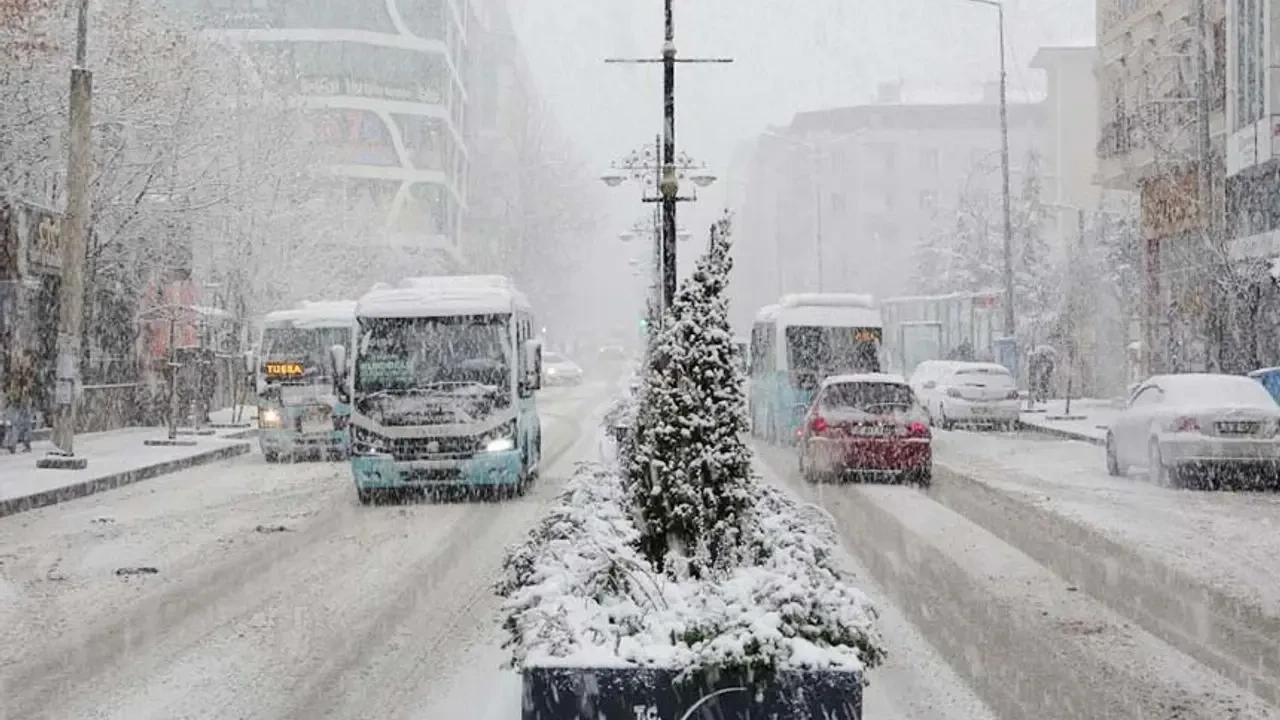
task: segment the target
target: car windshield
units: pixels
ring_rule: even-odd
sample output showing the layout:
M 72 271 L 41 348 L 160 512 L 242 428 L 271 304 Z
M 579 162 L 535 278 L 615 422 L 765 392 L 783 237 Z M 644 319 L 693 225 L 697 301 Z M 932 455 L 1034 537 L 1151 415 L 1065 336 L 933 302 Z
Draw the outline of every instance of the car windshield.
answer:
M 551 363 L 562 363 L 567 362 L 567 358 L 554 352 L 544 352 L 544 361 Z
M 506 391 L 512 361 L 508 330 L 508 315 L 476 315 L 454 317 L 361 319 L 359 325 L 360 341 L 356 370 L 356 389 L 362 392 L 393 391 L 439 388 L 463 385 L 483 385 Z
M 825 408 L 869 412 L 908 408 L 914 404 L 914 395 L 908 386 L 898 383 L 870 382 L 857 382 L 855 383 L 842 383 L 829 385 L 823 392 L 819 403 Z

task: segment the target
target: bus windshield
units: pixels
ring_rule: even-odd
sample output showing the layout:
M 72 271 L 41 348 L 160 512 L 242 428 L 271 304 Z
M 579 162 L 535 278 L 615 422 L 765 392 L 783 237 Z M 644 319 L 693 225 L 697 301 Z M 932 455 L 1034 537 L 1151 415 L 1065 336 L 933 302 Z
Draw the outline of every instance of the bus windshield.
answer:
M 355 381 L 357 392 L 400 392 L 418 389 L 446 389 L 477 385 L 490 387 L 504 397 L 509 389 L 510 368 L 513 362 L 507 315 L 474 315 L 469 316 L 412 318 L 364 318 L 359 321 L 360 342 Z
M 263 333 L 261 353 L 264 361 L 285 361 L 300 362 L 309 374 L 327 375 L 329 349 L 335 345 L 350 346 L 350 329 L 342 327 L 318 328 L 299 328 L 291 327 L 267 327 Z
M 879 372 L 879 328 L 793 326 L 786 329 L 788 367 L 794 372 L 824 377 L 838 374 Z

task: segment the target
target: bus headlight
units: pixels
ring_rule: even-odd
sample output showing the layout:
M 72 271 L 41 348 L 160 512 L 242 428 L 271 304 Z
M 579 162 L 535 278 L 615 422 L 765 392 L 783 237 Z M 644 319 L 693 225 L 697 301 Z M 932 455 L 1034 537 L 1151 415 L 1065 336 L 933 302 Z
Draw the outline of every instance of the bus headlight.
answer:
M 491 453 L 504 452 L 509 451 L 514 449 L 514 443 L 513 439 L 509 437 L 499 438 L 488 441 L 485 447 L 485 452 Z
M 282 423 L 281 412 L 274 408 L 259 408 L 258 415 L 259 423 L 260 427 L 269 428 L 280 427 Z

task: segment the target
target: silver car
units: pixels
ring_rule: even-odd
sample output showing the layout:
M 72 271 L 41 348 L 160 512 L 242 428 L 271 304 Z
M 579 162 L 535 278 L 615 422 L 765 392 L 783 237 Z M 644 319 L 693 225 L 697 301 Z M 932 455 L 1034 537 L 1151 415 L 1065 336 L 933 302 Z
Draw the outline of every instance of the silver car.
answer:
M 1260 383 L 1243 376 L 1213 374 L 1156 375 L 1138 386 L 1130 398 L 1124 411 L 1113 421 L 1106 438 L 1107 467 L 1110 475 L 1125 475 L 1130 467 L 1146 467 L 1152 482 L 1162 486 L 1181 487 L 1195 483 L 1216 486 L 1221 478 L 1238 478 L 1250 484 L 1275 483 L 1280 465 L 1280 408 Z
M 582 381 L 584 372 L 581 367 L 566 357 L 558 353 L 550 351 L 543 351 L 543 363 L 544 385 L 577 385 Z

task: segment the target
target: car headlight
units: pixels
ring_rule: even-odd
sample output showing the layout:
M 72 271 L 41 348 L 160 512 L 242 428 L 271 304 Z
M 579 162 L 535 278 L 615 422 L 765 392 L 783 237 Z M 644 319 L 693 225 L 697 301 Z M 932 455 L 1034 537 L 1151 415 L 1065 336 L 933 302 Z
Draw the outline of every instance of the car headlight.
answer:
M 512 438 L 507 437 L 505 438 L 499 438 L 488 441 L 485 446 L 485 452 L 493 453 L 510 451 L 514 449 L 514 442 Z
M 271 408 L 259 408 L 258 416 L 260 426 L 265 427 L 279 427 L 282 423 L 281 413 L 277 409 Z
M 557 369 L 555 368 L 548 368 L 547 370 L 547 374 L 552 375 L 558 374 L 557 373 Z

